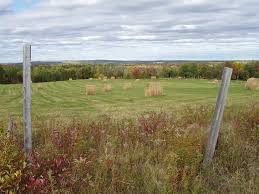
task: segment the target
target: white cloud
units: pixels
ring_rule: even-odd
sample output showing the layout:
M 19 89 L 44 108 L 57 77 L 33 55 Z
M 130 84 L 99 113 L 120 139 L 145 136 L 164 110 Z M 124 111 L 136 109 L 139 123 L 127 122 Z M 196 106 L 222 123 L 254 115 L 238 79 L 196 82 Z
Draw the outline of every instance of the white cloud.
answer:
M 137 35 L 135 36 L 119 36 L 119 39 L 124 40 L 153 40 L 157 37 L 153 35 Z
M 61 59 L 65 58 L 70 59 L 108 58 L 119 59 L 161 59 L 202 58 L 207 59 L 212 57 L 219 58 L 242 58 L 246 55 L 247 59 L 258 58 L 259 48 L 259 21 L 258 14 L 259 4 L 258 0 L 216 0 L 212 1 L 206 0 L 133 0 L 129 1 L 115 0 L 58 0 L 49 0 L 41 1 L 32 8 L 19 12 L 1 12 L 1 10 L 6 9 L 11 5 L 12 1 L 8 0 L 0 0 L 0 61 L 18 61 L 22 58 L 18 56 L 25 41 L 33 44 L 35 60 Z M 53 52 L 44 52 L 49 50 Z
M 50 6 L 55 6 L 60 7 L 58 6 L 65 7 L 77 6 L 92 5 L 97 3 L 101 0 L 71 0 L 73 1 L 69 0 L 48 0 Z
M 195 25 L 178 25 L 174 26 L 170 29 L 175 30 L 192 30 L 196 29 L 197 26 Z
M 102 36 L 85 36 L 80 39 L 85 40 L 89 41 L 92 40 L 97 40 L 102 38 Z
M 0 11 L 3 10 L 7 9 L 13 2 L 15 0 L 1 0 L 0 3 Z

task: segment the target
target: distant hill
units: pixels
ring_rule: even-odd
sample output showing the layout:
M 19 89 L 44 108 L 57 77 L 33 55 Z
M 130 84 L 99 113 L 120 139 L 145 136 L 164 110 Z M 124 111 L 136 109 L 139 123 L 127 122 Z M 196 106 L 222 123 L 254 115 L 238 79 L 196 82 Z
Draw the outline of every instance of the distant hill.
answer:
M 66 64 L 111 64 L 156 64 L 174 64 L 178 65 L 186 63 L 198 63 L 202 64 L 221 63 L 226 62 L 222 60 L 216 60 L 212 61 L 206 60 L 197 61 L 193 60 L 149 60 L 105 60 L 66 60 L 64 61 L 34 61 L 33 60 L 32 65 L 47 65 Z M 0 63 L 0 65 L 20 65 L 23 63 Z M 249 60 L 239 60 L 242 62 L 249 62 Z M 235 61 L 237 60 L 232 60 Z

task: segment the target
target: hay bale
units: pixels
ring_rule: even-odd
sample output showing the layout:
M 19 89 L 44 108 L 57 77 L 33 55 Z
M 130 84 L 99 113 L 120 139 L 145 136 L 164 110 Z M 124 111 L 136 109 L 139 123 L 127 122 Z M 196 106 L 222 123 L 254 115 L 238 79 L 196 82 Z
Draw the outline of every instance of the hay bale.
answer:
M 134 80 L 137 82 L 141 80 L 139 79 Z
M 216 79 L 211 82 L 214 84 L 218 84 L 219 82 L 220 81 Z
M 128 90 L 133 88 L 133 87 L 132 83 L 126 83 L 125 85 L 124 83 L 123 90 Z
M 157 79 L 156 76 L 151 76 L 151 80 L 153 80 Z
M 111 92 L 112 90 L 112 85 L 110 84 L 104 84 L 103 88 L 104 92 Z
M 89 78 L 89 80 L 93 80 L 93 78 Z
M 148 83 L 144 90 L 145 95 L 146 97 L 153 96 L 160 96 L 164 95 L 163 91 L 163 87 L 159 84 L 161 83 Z
M 43 90 L 44 88 L 42 83 L 38 83 L 37 86 L 36 84 L 37 90 Z
M 74 79 L 70 78 L 69 77 L 69 81 L 72 81 Z
M 85 90 L 86 88 L 86 95 L 95 95 L 96 93 L 96 86 L 94 85 L 86 85 Z
M 113 80 L 117 79 L 113 76 L 109 79 Z
M 249 78 L 246 83 L 245 87 L 251 90 L 259 90 L 259 78 Z

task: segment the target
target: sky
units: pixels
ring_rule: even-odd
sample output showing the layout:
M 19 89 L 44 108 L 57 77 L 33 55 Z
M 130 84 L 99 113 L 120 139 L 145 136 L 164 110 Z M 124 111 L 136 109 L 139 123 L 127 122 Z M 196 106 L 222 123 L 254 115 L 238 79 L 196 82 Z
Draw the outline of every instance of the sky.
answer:
M 22 48 L 25 43 L 32 44 L 32 60 L 36 61 L 59 60 L 87 60 L 96 59 L 129 60 L 254 60 L 259 59 L 259 0 L 253 0 L 72 0 L 0 0 L 0 62 L 22 62 Z

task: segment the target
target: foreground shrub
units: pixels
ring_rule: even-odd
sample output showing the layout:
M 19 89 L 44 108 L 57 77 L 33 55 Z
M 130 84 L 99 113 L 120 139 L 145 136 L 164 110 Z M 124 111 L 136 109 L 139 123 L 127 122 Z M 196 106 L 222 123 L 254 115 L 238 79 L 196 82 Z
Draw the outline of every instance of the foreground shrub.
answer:
M 160 83 L 149 83 L 144 90 L 145 94 L 145 96 L 160 96 L 164 95 L 162 85 L 161 87 Z
M 96 93 L 96 86 L 94 85 L 86 85 L 86 95 L 95 95 Z
M 12 193 L 10 192 L 15 193 L 22 189 L 20 186 L 19 187 L 22 177 L 22 173 L 26 165 L 25 159 L 22 150 L 19 145 L 16 144 L 15 140 L 10 138 L 6 137 L 4 133 L 1 133 L 0 136 L 1 141 L 0 142 L 0 193 Z
M 259 112 L 258 105 L 253 105 L 244 107 L 236 113 L 234 114 L 232 119 L 221 131 L 217 148 L 214 158 L 211 164 L 206 168 L 196 177 L 193 189 L 196 193 L 257 193 L 259 189 L 259 171 L 258 173 L 259 165 Z
M 215 156 L 211 164 L 206 169 L 201 166 L 204 152 L 207 141 L 207 133 L 211 120 L 213 107 L 187 107 L 180 111 L 143 113 L 133 118 L 115 118 L 110 115 L 106 115 L 80 120 L 52 120 L 33 121 L 38 130 L 33 130 L 34 149 L 31 166 L 23 165 L 25 161 L 18 141 L 1 136 L 0 149 L 0 181 L 1 194 L 10 191 L 24 193 L 257 193 L 258 187 L 258 124 L 259 109 L 254 106 L 244 107 L 238 111 L 231 111 L 227 110 L 221 130 Z M 20 134 L 17 139 L 22 140 L 24 135 Z

